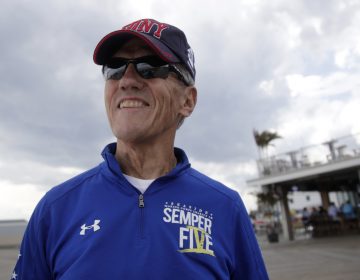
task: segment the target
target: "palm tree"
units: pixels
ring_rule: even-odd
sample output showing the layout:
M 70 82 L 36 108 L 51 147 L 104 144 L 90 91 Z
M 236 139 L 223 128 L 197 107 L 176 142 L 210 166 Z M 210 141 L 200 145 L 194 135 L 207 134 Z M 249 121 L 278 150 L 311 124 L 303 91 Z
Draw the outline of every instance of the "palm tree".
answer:
M 265 156 L 263 157 L 267 157 L 267 150 L 269 145 L 273 145 L 271 143 L 273 140 L 282 138 L 281 136 L 276 133 L 278 132 L 271 132 L 267 130 L 265 130 L 262 132 L 261 133 L 254 129 L 253 132 L 254 137 L 256 144 L 258 148 L 260 157 Z

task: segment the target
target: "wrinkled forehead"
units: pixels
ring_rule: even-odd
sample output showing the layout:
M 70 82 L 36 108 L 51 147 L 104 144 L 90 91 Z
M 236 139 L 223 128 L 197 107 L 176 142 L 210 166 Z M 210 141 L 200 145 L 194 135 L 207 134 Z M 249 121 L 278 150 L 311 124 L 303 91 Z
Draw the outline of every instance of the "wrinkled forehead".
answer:
M 136 37 L 129 40 L 125 43 L 117 50 L 113 56 L 114 57 L 134 58 L 139 57 L 151 55 L 156 55 L 154 51 L 142 40 Z

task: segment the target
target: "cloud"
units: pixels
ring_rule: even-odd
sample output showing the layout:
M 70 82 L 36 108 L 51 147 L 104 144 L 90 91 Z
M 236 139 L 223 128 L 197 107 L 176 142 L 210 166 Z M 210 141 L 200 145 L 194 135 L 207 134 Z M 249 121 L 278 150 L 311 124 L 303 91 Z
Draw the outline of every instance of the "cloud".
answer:
M 29 220 L 34 208 L 45 192 L 40 190 L 37 185 L 27 184 L 15 184 L 10 181 L 0 180 L 0 188 L 1 192 L 0 201 L 0 220 L 13 219 L 24 219 Z
M 277 129 L 286 142 L 290 143 L 301 138 L 301 144 L 306 145 L 317 144 L 328 140 L 334 138 L 350 134 L 355 134 L 360 132 L 360 127 L 357 120 L 360 118 L 360 114 L 356 104 L 360 104 L 360 99 L 358 94 L 360 87 L 359 79 L 360 79 L 359 73 L 334 72 L 328 75 L 321 76 L 317 75 L 301 76 L 303 75 L 290 75 L 286 77 L 291 98 L 289 106 L 278 111 L 277 116 Z M 288 144 L 284 146 L 290 148 Z
M 36 185 L 39 189 L 43 190 L 47 190 L 55 185 L 59 184 L 64 181 L 71 177 L 86 171 L 77 167 L 73 167 L 69 165 L 65 166 L 60 166 L 54 167 L 40 161 L 29 160 L 19 159 L 15 159 L 9 160 L 0 162 L 0 178 L 7 178 L 7 180 L 16 184 L 27 185 L 27 184 Z
M 345 95 L 353 91 L 357 92 L 360 88 L 359 73 L 334 72 L 328 76 L 313 75 L 307 76 L 303 76 L 299 74 L 290 75 L 286 76 L 286 78 L 290 92 L 290 95 L 294 97 L 301 95 L 305 98 L 312 98 L 321 97 L 326 98 L 332 96 L 339 95 L 339 99 L 342 98 L 340 95 Z
M 256 189 L 250 188 L 247 186 L 245 180 L 256 176 L 257 172 L 256 165 L 254 161 L 242 162 L 229 162 L 225 163 L 213 162 L 208 162 L 200 161 L 193 159 L 189 159 L 193 167 L 203 173 L 233 189 L 239 192 L 248 210 L 248 211 L 256 209 L 256 200 L 255 196 L 251 194 L 257 191 Z

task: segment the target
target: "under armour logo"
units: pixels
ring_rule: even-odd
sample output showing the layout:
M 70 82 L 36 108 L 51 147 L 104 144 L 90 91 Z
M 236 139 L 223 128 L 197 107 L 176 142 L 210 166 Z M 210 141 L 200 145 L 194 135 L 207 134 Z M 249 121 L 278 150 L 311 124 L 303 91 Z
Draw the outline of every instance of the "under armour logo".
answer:
M 93 229 L 94 232 L 98 231 L 100 229 L 99 222 L 100 224 L 100 220 L 94 220 L 94 224 L 89 226 L 86 226 L 86 224 L 83 224 L 81 227 L 80 235 L 85 235 L 86 230 Z

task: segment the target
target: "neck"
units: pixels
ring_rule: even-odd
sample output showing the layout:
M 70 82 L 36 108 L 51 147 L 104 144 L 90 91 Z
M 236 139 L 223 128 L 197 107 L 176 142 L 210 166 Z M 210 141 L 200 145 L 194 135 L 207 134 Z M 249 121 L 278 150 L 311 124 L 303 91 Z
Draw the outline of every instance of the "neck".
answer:
M 174 152 L 174 147 L 173 142 L 165 143 L 146 143 L 142 144 L 136 143 L 137 144 L 125 142 L 118 140 L 117 143 L 116 154 L 115 156 L 121 167 L 124 174 L 142 179 L 155 179 L 169 173 L 176 165 L 177 161 Z

